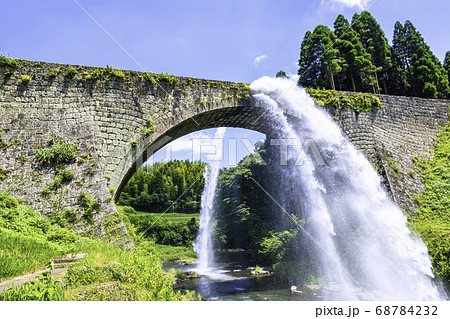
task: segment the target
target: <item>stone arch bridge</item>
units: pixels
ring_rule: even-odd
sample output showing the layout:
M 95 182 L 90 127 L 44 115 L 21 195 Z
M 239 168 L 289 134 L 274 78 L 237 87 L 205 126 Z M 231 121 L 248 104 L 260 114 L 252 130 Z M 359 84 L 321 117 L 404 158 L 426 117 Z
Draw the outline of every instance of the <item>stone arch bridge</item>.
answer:
M 246 84 L 150 74 L 140 72 L 15 60 L 14 66 L 0 63 L 0 190 L 7 191 L 44 214 L 56 209 L 62 214 L 72 210 L 79 218 L 84 213 L 80 203 L 80 194 L 89 193 L 93 201 L 99 204 L 94 223 L 78 223 L 76 229 L 88 235 L 104 236 L 126 243 L 126 231 L 117 216 L 112 197 L 117 196 L 136 169 L 153 153 L 176 138 L 203 129 L 223 126 L 245 128 L 270 134 L 263 110 L 254 105 Z M 409 173 L 416 169 L 412 161 L 413 156 L 429 156 L 435 137 L 448 122 L 449 101 L 387 96 L 379 95 L 383 107 L 371 113 L 358 115 L 354 110 L 326 107 L 349 138 L 374 163 L 380 163 L 395 200 L 406 211 L 416 210 L 413 198 L 423 190 L 420 178 Z M 59 174 L 52 165 L 43 165 L 36 160 L 37 149 L 51 147 L 51 142 L 63 140 L 78 145 L 78 158 L 62 166 L 75 172 L 73 180 L 57 188 L 54 182 Z

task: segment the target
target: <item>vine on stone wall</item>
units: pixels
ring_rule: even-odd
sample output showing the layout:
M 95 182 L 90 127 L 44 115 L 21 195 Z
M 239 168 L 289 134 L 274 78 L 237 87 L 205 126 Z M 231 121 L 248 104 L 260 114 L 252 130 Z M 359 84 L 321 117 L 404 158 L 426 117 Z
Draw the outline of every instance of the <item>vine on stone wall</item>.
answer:
M 346 92 L 342 92 L 331 90 L 325 90 L 310 88 L 305 88 L 308 94 L 310 94 L 316 104 L 323 106 L 333 106 L 339 108 L 347 107 L 356 111 L 360 113 L 369 113 L 378 108 L 382 106 L 382 104 L 377 96 L 371 94 L 365 93 Z

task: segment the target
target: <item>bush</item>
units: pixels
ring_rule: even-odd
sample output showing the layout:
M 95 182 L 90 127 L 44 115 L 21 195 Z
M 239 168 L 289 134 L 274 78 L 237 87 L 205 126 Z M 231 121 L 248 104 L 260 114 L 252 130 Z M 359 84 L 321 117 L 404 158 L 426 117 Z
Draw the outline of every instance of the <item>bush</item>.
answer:
M 156 127 L 155 123 L 157 122 L 155 121 L 154 121 L 150 115 L 146 118 L 146 122 L 145 126 L 139 128 L 140 133 L 145 137 L 148 137 L 154 133 Z
M 72 78 L 78 73 L 76 69 L 73 66 L 69 66 L 67 69 L 66 73 L 66 77 L 71 78 Z
M 62 164 L 69 163 L 75 160 L 78 156 L 78 145 L 71 144 L 63 140 L 55 144 L 53 144 L 51 148 L 38 148 L 36 151 L 36 157 L 37 161 L 43 164 Z
M 100 211 L 100 204 L 94 201 L 92 198 L 90 193 L 85 192 L 80 194 L 79 195 L 78 199 L 80 207 L 84 208 L 84 212 L 83 217 L 84 218 L 90 223 L 92 223 L 94 214 L 95 213 Z
M 24 283 L 16 287 L 10 288 L 4 291 L 0 296 L 0 300 L 5 301 L 60 301 L 64 300 L 64 289 L 62 283 L 56 280 L 53 280 L 50 272 L 45 272 L 32 280 Z
M 72 230 L 67 229 L 53 226 L 49 230 L 46 235 L 47 240 L 51 242 L 55 242 L 59 244 L 66 244 L 75 242 L 78 237 L 76 233 Z
M 269 232 L 269 236 L 265 237 L 258 243 L 260 248 L 259 247 L 258 252 L 257 259 L 264 263 L 268 265 L 272 265 L 278 262 L 282 259 L 289 244 L 292 239 L 296 234 L 296 232 L 292 233 L 288 231 L 284 231 L 277 233 Z
M 13 208 L 17 208 L 19 204 L 18 205 L 18 201 L 15 198 L 10 196 L 3 192 L 0 192 L 0 208 L 9 208 L 7 209 Z
M 28 75 L 22 75 L 21 79 L 20 80 L 21 84 L 26 85 L 31 81 L 31 77 Z

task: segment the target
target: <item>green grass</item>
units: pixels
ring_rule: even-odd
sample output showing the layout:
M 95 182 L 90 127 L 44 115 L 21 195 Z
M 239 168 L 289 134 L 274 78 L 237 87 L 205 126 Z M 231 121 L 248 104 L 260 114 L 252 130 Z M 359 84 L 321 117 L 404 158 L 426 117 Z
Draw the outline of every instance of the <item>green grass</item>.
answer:
M 156 252 L 160 255 L 161 262 L 165 262 L 177 260 L 184 260 L 188 263 L 192 263 L 198 258 L 192 246 L 190 247 L 177 246 L 173 246 L 154 244 Z
M 190 218 L 195 217 L 193 218 L 199 219 L 200 218 L 200 214 L 196 214 L 176 213 L 153 213 L 137 211 L 134 214 L 138 216 L 147 216 L 149 215 L 157 217 L 161 216 L 163 218 Z
M 425 190 L 423 194 L 415 197 L 414 200 L 419 206 L 419 210 L 410 217 L 410 224 L 413 229 L 417 230 L 426 244 L 432 260 L 435 272 L 450 281 L 450 124 L 445 127 L 443 132 L 438 135 L 438 141 L 435 148 L 432 160 L 420 160 L 416 157 L 413 161 L 419 169 L 421 178 L 425 185 Z
M 167 219 L 173 222 L 179 221 L 184 222 L 185 222 L 191 219 L 191 218 L 195 218 L 198 222 L 200 218 L 200 214 L 193 214 L 173 213 L 167 213 L 163 214 L 159 213 L 142 213 L 145 214 L 150 215 L 155 217 L 159 217 Z
M 64 250 L 58 245 L 48 241 L 42 236 L 29 236 L 6 229 L 0 229 L 0 281 L 12 277 L 17 276 L 44 268 L 45 264 L 53 257 L 60 257 L 64 255 Z

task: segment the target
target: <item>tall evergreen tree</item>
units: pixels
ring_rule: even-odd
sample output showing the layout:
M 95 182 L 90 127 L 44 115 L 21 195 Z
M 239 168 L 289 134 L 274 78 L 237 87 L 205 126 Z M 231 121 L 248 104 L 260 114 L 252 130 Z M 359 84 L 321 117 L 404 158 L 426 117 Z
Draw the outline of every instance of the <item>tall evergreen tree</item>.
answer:
M 308 30 L 305 35 L 301 44 L 301 47 L 299 63 L 299 68 L 298 72 L 299 76 L 299 84 L 305 87 L 317 87 L 318 70 L 320 65 L 320 60 L 318 61 L 317 57 L 314 51 L 314 46 L 312 38 L 312 33 Z
M 446 69 L 447 75 L 447 76 L 450 84 L 450 51 L 448 51 L 445 56 L 444 64 L 443 64 L 445 71 Z
M 355 14 L 352 19 L 352 28 L 357 32 L 362 43 L 365 49 L 372 56 L 372 62 L 376 68 L 376 72 L 375 75 L 379 86 L 384 94 L 403 94 L 406 80 L 406 75 L 401 67 L 399 67 L 398 60 L 389 44 L 384 32 L 373 16 L 368 11 L 364 11 L 360 14 Z
M 408 95 L 433 98 L 442 97 L 446 97 L 449 91 L 449 83 L 448 74 L 438 59 L 432 52 L 430 48 L 425 42 L 423 38 L 411 22 L 407 20 L 403 26 L 400 22 L 396 23 L 394 31 L 393 46 L 395 53 L 399 56 L 403 68 L 406 72 L 409 85 Z
M 372 62 L 372 55 L 366 51 L 357 33 L 350 25 L 343 15 L 339 15 L 334 23 L 335 33 L 337 38 L 335 46 L 344 62 L 340 76 L 340 90 L 365 91 L 374 91 L 377 85 L 375 77 L 375 73 L 376 69 Z
M 300 75 L 299 82 L 300 85 L 310 87 L 317 87 L 329 89 L 335 89 L 334 74 L 340 72 L 342 61 L 339 60 L 338 51 L 333 46 L 335 39 L 335 35 L 327 26 L 319 25 L 314 30 L 312 34 L 309 30 L 306 34 L 302 43 L 299 64 L 298 74 Z

